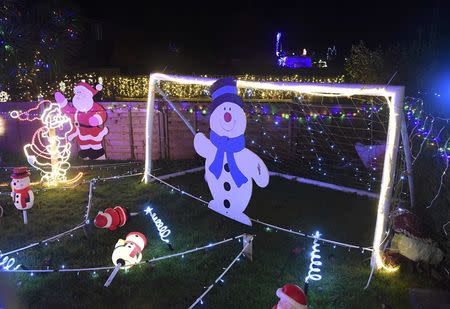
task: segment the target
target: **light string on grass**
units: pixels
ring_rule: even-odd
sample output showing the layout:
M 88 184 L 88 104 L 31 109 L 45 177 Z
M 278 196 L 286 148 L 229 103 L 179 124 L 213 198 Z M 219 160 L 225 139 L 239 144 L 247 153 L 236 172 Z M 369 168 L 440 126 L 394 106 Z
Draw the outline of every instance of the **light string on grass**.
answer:
M 62 273 L 70 273 L 105 271 L 109 271 L 115 268 L 115 266 L 101 266 L 97 267 L 75 268 L 67 268 L 66 266 L 62 266 L 59 268 L 37 269 L 14 269 L 8 270 L 8 272 L 15 273 L 30 273 L 32 276 L 36 273 L 53 273 L 57 272 Z M 196 252 L 206 250 L 224 244 L 228 243 L 235 240 L 239 240 L 245 236 L 245 234 L 241 234 L 221 241 L 210 243 L 204 246 L 198 247 L 181 252 L 177 253 L 154 258 L 145 260 L 138 263 L 135 265 L 140 265 L 149 264 L 160 261 L 172 258 L 181 256 L 182 258 L 186 255 Z
M 2 255 L 9 255 L 30 249 L 40 245 L 48 245 L 49 242 L 58 241 L 59 241 L 60 238 L 69 234 L 73 235 L 72 233 L 84 227 L 87 223 L 83 222 L 68 230 L 53 236 L 49 237 L 37 242 L 32 243 L 28 245 L 12 250 L 5 253 Z
M 335 248 L 336 246 L 345 247 L 349 249 L 357 249 L 361 250 L 361 253 L 370 252 L 374 250 L 369 247 L 365 247 L 332 240 L 319 237 L 318 240 L 324 242 L 322 243 L 327 243 L 331 244 Z M 190 197 L 197 200 L 206 205 L 210 204 L 201 198 L 189 193 L 174 186 L 166 182 L 153 174 L 149 173 L 148 176 L 171 188 L 173 190 L 175 190 L 182 194 Z M 284 228 L 255 219 L 249 219 L 254 222 L 259 224 L 264 225 L 270 228 L 274 228 L 281 231 L 308 238 L 314 238 L 314 236 L 309 235 L 299 232 L 294 231 L 291 229 Z
M 206 289 L 194 302 L 188 309 L 192 309 L 193 308 L 198 304 L 203 304 L 203 298 L 211 291 L 214 286 L 218 284 L 218 282 L 224 282 L 224 280 L 222 279 L 225 275 L 237 261 L 239 261 L 241 256 L 242 256 L 247 248 L 252 245 L 253 237 L 252 237 L 240 252 L 233 260 L 216 279 L 210 286 L 206 287 Z

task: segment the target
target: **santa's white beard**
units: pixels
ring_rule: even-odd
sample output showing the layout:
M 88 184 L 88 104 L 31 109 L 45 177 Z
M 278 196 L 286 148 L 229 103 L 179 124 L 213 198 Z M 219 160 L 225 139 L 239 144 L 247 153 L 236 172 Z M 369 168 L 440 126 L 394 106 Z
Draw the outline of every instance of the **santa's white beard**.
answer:
M 76 95 L 75 95 L 72 100 L 73 104 L 74 107 L 78 110 L 82 112 L 86 112 L 90 110 L 92 107 L 94 103 L 93 98 L 80 97 Z

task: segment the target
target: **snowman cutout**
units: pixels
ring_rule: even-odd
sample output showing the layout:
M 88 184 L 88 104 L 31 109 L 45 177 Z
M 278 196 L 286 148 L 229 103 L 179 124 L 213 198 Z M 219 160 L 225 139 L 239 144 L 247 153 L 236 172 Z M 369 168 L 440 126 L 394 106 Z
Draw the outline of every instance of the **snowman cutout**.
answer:
M 249 217 L 243 213 L 249 203 L 252 193 L 252 178 L 259 187 L 266 187 L 269 182 L 269 172 L 261 158 L 245 147 L 245 131 L 247 123 L 242 100 L 237 94 L 237 87 L 235 78 L 223 78 L 215 82 L 210 89 L 212 100 L 210 107 L 210 140 L 202 133 L 196 133 L 194 140 L 194 147 L 197 153 L 205 159 L 205 178 L 213 197 L 207 207 L 229 218 L 250 226 L 252 225 Z
M 14 205 L 18 210 L 22 211 L 23 216 L 24 224 L 28 223 L 26 210 L 32 209 L 34 202 L 34 195 L 31 189 L 30 175 L 31 175 L 27 167 L 17 167 L 13 169 L 11 185 L 11 197 L 13 200 Z

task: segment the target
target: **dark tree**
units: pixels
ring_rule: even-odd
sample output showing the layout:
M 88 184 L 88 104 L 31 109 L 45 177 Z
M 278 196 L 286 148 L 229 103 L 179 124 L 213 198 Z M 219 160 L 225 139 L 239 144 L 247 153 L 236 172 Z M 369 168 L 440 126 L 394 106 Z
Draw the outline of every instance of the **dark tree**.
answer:
M 49 81 L 55 80 L 57 76 L 65 72 L 69 66 L 71 61 L 79 50 L 83 26 L 76 5 L 71 1 L 61 1 L 51 0 L 43 1 L 5 0 L 0 8 L 0 55 L 2 59 L 0 66 L 0 90 L 6 90 L 15 100 L 34 100 L 38 98 L 39 94 L 45 91 Z

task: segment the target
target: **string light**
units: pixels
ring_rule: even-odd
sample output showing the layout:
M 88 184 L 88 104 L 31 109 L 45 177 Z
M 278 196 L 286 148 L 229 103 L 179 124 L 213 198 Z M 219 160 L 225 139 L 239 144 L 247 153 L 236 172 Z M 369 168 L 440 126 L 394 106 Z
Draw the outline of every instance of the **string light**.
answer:
M 157 215 L 153 212 L 153 208 L 149 206 L 144 210 L 146 215 L 150 215 L 154 223 L 158 230 L 159 234 L 161 240 L 166 243 L 169 244 L 169 240 L 166 238 L 171 234 L 171 230 L 165 225 L 164 224 L 161 219 L 159 219 Z
M 396 86 L 361 85 L 306 83 L 290 82 L 259 82 L 238 78 L 237 83 L 238 89 L 255 88 L 254 96 L 259 91 L 263 91 L 273 95 L 277 93 L 282 95 L 274 97 L 279 99 L 284 96 L 291 98 L 299 94 L 334 98 L 358 96 L 367 96 L 383 98 L 389 107 L 385 156 L 384 160 L 377 216 L 374 234 L 372 264 L 376 265 L 378 269 L 384 265 L 381 253 L 381 239 L 386 229 L 387 217 L 390 205 L 395 172 L 395 168 L 399 141 L 402 107 L 404 96 L 404 87 Z M 172 87 L 180 87 L 187 85 L 204 88 L 209 87 L 216 79 L 201 77 L 167 75 L 159 73 L 154 73 L 149 76 L 146 125 L 145 175 L 145 182 L 148 183 L 151 169 L 151 146 L 153 126 L 153 118 L 155 98 L 155 87 L 166 83 Z M 164 91 L 164 87 L 158 86 Z M 190 94 L 190 98 L 195 97 Z
M 257 219 L 250 219 L 254 222 L 266 226 L 266 231 L 271 231 L 271 228 L 275 229 L 275 231 L 281 231 L 293 234 L 304 237 L 313 238 L 314 237 L 300 232 L 270 224 Z M 364 247 L 346 243 L 331 240 L 322 238 L 318 239 L 323 242 L 333 244 L 334 246 L 338 245 L 338 246 L 356 249 L 360 249 L 364 253 L 365 251 L 369 252 L 373 252 L 373 248 Z M 182 190 L 166 182 L 162 179 L 160 179 L 165 177 L 158 177 L 149 173 L 148 176 L 169 187 L 173 191 L 177 191 L 181 194 Z M 183 190 L 184 194 L 208 206 L 208 202 L 204 200 L 200 197 L 196 196 Z M 178 172 L 177 176 L 186 174 L 184 172 Z M 191 169 L 190 171 L 194 170 L 197 171 L 200 169 Z
M 188 309 L 192 309 L 193 308 L 198 304 L 204 304 L 203 299 L 212 289 L 212 288 L 220 282 L 222 283 L 225 281 L 222 279 L 225 275 L 237 261 L 240 261 L 240 257 L 244 254 L 248 247 L 252 245 L 253 237 L 251 237 L 248 242 L 235 258 L 233 260 L 224 270 L 219 276 L 210 286 L 204 288 L 206 288 L 206 289 L 194 302 Z
M 21 265 L 19 264 L 15 266 L 16 260 L 13 258 L 8 258 L 10 257 L 6 255 L 2 255 L 0 251 L 0 271 L 10 271 L 10 270 L 14 271 L 20 269 Z
M 0 103 L 7 102 L 9 100 L 9 96 L 7 92 L 5 91 L 0 91 Z
M 310 281 L 308 280 L 318 281 L 322 279 L 322 277 L 320 273 L 321 269 L 319 268 L 322 266 L 321 257 L 319 254 L 320 252 L 319 247 L 320 245 L 318 241 L 321 235 L 317 230 L 316 232 L 313 237 L 314 237 L 313 245 L 312 247 L 312 251 L 310 255 L 310 262 L 308 274 L 305 278 L 305 282 L 306 284 Z
M 148 76 L 138 76 L 132 77 L 116 75 L 102 76 L 96 73 L 92 73 L 67 75 L 57 82 L 45 82 L 40 85 L 38 90 L 32 90 L 31 87 L 26 87 L 26 91 L 12 95 L 13 100 L 22 101 L 27 101 L 31 98 L 36 98 L 39 94 L 43 97 L 51 97 L 57 89 L 63 91 L 62 89 L 72 89 L 81 79 L 91 84 L 101 83 L 104 87 L 101 96 L 103 100 L 108 99 L 139 99 L 147 97 L 148 87 Z M 247 74 L 237 76 L 238 79 L 242 79 L 256 81 L 281 82 L 302 82 L 325 83 L 344 83 L 344 76 L 326 77 L 311 77 L 301 76 L 297 74 L 286 76 L 262 76 Z M 170 96 L 178 99 L 185 98 L 208 98 L 209 94 L 207 87 L 195 85 L 173 85 L 166 83 L 161 83 L 160 86 L 163 91 Z M 255 91 L 250 94 L 253 99 L 283 99 L 281 98 L 290 99 L 287 95 L 275 91 Z M 22 80 L 22 85 L 29 85 L 25 75 L 20 77 Z M 240 94 L 245 94 L 246 90 L 240 90 Z M 19 68 L 25 65 L 19 63 Z M 208 77 L 206 74 L 201 77 Z M 8 99 L 12 99 L 10 94 Z

